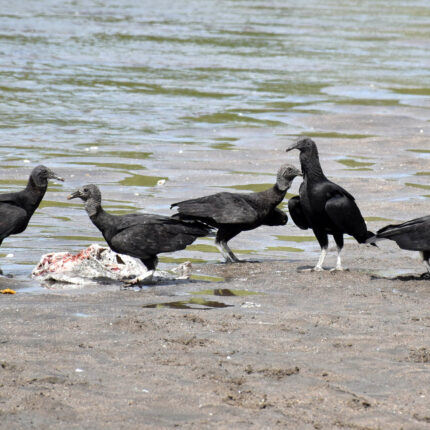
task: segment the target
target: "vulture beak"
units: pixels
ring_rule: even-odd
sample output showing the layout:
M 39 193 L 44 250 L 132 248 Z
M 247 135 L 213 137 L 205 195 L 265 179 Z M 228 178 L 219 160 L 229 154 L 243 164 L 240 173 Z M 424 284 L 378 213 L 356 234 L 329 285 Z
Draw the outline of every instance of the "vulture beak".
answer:
M 295 143 L 291 145 L 291 146 L 286 149 L 286 152 L 288 152 L 295 149 L 299 149 L 298 146 L 298 142 L 295 142 Z
M 58 180 L 62 182 L 64 182 L 64 178 L 61 177 L 54 172 L 53 171 L 49 171 L 48 178 L 49 179 L 54 179 Z
M 69 200 L 80 197 L 81 195 L 79 190 L 76 191 L 72 193 L 67 196 L 67 200 Z

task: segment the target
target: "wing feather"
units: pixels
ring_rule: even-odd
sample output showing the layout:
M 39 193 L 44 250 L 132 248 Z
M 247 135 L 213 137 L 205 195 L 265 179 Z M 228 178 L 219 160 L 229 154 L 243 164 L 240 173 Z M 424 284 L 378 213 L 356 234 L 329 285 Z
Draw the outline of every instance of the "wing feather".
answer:
M 352 236 L 360 243 L 364 243 L 368 237 L 367 226 L 355 201 L 349 197 L 349 193 L 346 195 L 342 193 L 338 193 L 328 199 L 325 205 L 325 211 L 335 229 L 341 232 L 346 233 Z
M 394 240 L 400 248 L 410 250 L 416 250 L 420 251 L 425 250 L 430 250 L 430 216 L 424 216 L 426 217 L 417 218 L 398 225 L 388 225 L 378 231 L 376 236 L 377 238 Z
M 0 243 L 5 238 L 12 234 L 19 233 L 25 229 L 28 223 L 27 212 L 22 208 L 14 205 L 1 203 L 0 206 Z
M 245 194 L 239 194 L 223 192 L 208 196 L 199 198 L 176 203 L 171 206 L 173 207 L 177 206 L 180 216 L 190 217 L 203 220 L 213 224 L 252 224 L 258 220 L 258 212 L 252 204 L 252 200 Z
M 305 215 L 300 202 L 300 198 L 299 196 L 295 196 L 295 197 L 290 198 L 288 202 L 288 206 L 289 212 L 295 224 L 301 229 L 305 230 L 309 228 L 310 228 L 310 226 Z
M 162 222 L 155 222 L 135 223 L 126 227 L 119 231 L 110 239 L 109 243 L 113 250 L 119 253 L 127 254 L 139 258 L 148 258 L 162 252 L 171 252 L 183 249 L 194 241 L 197 237 L 206 235 L 208 231 L 207 227 L 193 224 L 187 225 L 187 223 L 167 218 Z

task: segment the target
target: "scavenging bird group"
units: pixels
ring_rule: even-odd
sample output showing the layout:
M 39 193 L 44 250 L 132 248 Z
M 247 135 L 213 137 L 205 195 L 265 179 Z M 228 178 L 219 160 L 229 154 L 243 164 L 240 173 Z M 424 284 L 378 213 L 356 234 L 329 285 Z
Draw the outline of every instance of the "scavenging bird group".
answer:
M 101 192 L 95 184 L 85 185 L 69 195 L 68 199 L 80 198 L 91 221 L 99 229 L 112 251 L 141 259 L 152 277 L 158 262 L 157 254 L 181 250 L 199 238 L 216 232 L 215 243 L 227 262 L 240 262 L 228 245 L 228 241 L 243 231 L 254 229 L 262 225 L 276 226 L 285 225 L 288 219 L 287 215 L 277 207 L 283 200 L 295 177 L 304 176 L 298 195 L 288 200 L 288 209 L 293 221 L 299 228 L 312 230 L 321 248 L 321 254 L 313 271 L 322 271 L 328 245 L 328 235 L 333 236 L 337 249 L 337 262 L 334 270 L 342 270 L 341 253 L 344 243 L 344 234 L 352 235 L 358 243 L 374 243 L 383 239 L 394 240 L 401 249 L 419 251 L 427 270 L 424 275 L 430 275 L 430 216 L 426 216 L 395 225 L 389 225 L 381 229 L 375 234 L 369 231 L 353 196 L 343 188 L 328 179 L 321 168 L 317 147 L 313 140 L 305 137 L 300 139 L 286 150 L 290 151 L 296 149 L 300 151 L 301 171 L 289 164 L 284 164 L 278 171 L 275 185 L 265 191 L 249 193 L 236 193 L 222 192 L 199 198 L 178 202 L 170 206 L 178 211 L 171 217 L 152 214 L 113 215 L 105 211 L 101 204 Z M 47 189 L 49 179 L 64 180 L 45 166 L 37 166 L 31 173 L 26 189 L 18 192 L 0 195 L 0 245 L 6 237 L 24 232 L 32 215 L 38 207 Z

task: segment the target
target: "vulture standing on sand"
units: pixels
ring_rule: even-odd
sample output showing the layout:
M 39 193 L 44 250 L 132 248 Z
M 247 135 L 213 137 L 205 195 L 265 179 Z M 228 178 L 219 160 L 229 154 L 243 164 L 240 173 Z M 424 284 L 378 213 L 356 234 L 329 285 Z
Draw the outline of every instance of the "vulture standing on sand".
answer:
M 43 165 L 39 165 L 32 170 L 26 188 L 22 191 L 0 195 L 0 245 L 5 238 L 11 235 L 22 233 L 26 228 L 33 214 L 38 207 L 46 192 L 49 179 L 56 179 L 60 181 L 65 181 L 51 170 Z
M 383 239 L 387 239 L 395 241 L 399 247 L 406 250 L 419 251 L 422 259 L 427 271 L 423 276 L 430 276 L 430 216 L 423 216 L 425 217 L 418 218 L 396 225 L 388 225 L 377 231 L 376 235 L 368 239 L 367 243 L 373 243 Z
M 276 208 L 282 201 L 296 176 L 301 176 L 300 170 L 291 165 L 285 164 L 278 170 L 276 184 L 269 189 L 263 191 L 244 194 L 224 192 L 172 204 L 170 208 L 177 207 L 178 213 L 172 216 L 184 220 L 197 220 L 218 229 L 215 242 L 220 251 L 227 262 L 236 262 L 240 261 L 229 248 L 227 242 L 241 232 L 254 229 L 262 225 L 276 226 L 287 224 L 288 216 L 281 210 Z
M 141 260 L 149 272 L 142 277 L 134 279 L 129 283 L 137 283 L 143 280 L 150 280 L 156 268 L 158 262 L 157 253 L 170 252 L 183 249 L 199 237 L 209 235 L 211 228 L 198 222 L 186 222 L 168 217 L 152 214 L 130 214 L 118 216 L 107 213 L 101 206 L 101 193 L 97 186 L 90 184 L 82 187 L 68 196 L 68 199 L 79 198 L 83 200 L 86 211 L 94 225 L 100 230 L 109 246 L 115 252 L 131 256 Z
M 329 234 L 333 236 L 337 246 L 338 256 L 335 270 L 343 270 L 340 254 L 344 244 L 343 235 L 348 234 L 352 236 L 361 244 L 374 234 L 367 230 L 367 227 L 353 196 L 341 187 L 328 179 L 324 174 L 320 165 L 317 147 L 313 140 L 305 137 L 300 139 L 286 150 L 290 151 L 297 148 L 300 152 L 300 161 L 304 179 L 299 191 L 299 195 L 290 199 L 288 203 L 289 212 L 296 225 L 302 229 L 312 229 L 321 247 L 321 254 L 317 264 L 313 270 L 318 271 L 324 270 L 322 266 L 327 252 Z

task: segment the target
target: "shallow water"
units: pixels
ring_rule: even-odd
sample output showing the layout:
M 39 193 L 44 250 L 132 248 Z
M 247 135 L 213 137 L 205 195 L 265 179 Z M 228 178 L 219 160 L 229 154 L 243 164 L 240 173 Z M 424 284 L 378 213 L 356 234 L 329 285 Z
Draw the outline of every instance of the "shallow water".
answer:
M 25 280 L 43 251 L 78 250 L 101 238 L 79 204 L 65 201 L 68 193 L 84 183 L 93 182 L 101 185 L 107 210 L 120 214 L 141 210 L 169 214 L 170 202 L 223 190 L 257 191 L 269 185 L 280 163 L 288 161 L 298 164 L 297 154 L 287 156 L 283 151 L 297 135 L 309 134 L 321 143 L 322 158 L 331 174 L 355 185 L 354 179 L 399 179 L 406 190 L 399 198 L 426 197 L 429 189 L 427 173 L 430 95 L 429 53 L 430 41 L 430 4 L 426 1 L 329 1 L 291 2 L 255 0 L 157 2 L 126 0 L 115 2 L 30 0 L 3 4 L 0 15 L 0 79 L 1 157 L 0 192 L 21 189 L 32 166 L 45 163 L 67 179 L 64 185 L 52 185 L 25 234 L 4 240 L 1 255 L 14 254 L 10 259 L 2 258 L 2 268 Z M 293 259 L 317 255 L 317 243 L 279 237 L 309 235 L 291 225 L 244 233 L 231 242 L 239 256 L 250 254 L 259 258 Z M 204 261 L 220 261 L 211 239 L 203 239 L 174 257 Z M 395 162 L 396 151 L 412 161 L 404 167 Z M 388 139 L 393 139 L 391 154 L 378 149 Z M 390 214 L 370 213 L 372 217 L 392 219 Z M 359 196 L 364 202 L 369 198 L 366 190 Z M 297 193 L 299 180 L 290 191 Z

